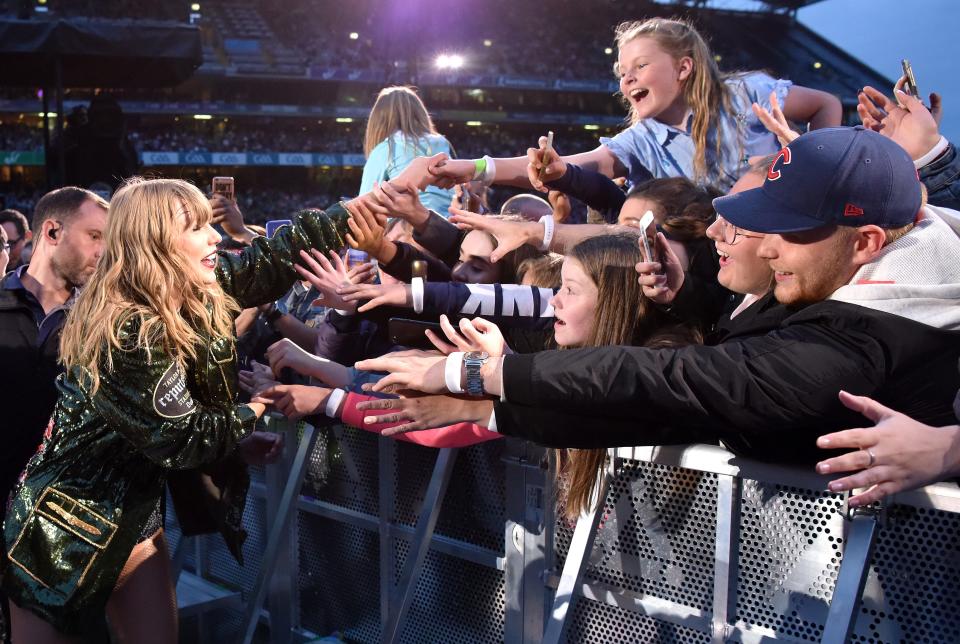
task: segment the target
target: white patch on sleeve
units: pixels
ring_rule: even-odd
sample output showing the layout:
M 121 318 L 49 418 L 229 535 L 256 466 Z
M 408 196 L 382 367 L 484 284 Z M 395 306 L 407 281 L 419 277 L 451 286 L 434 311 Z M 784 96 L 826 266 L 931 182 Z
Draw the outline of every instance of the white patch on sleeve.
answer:
M 195 404 L 186 382 L 186 375 L 183 370 L 177 363 L 173 363 L 162 375 L 154 388 L 153 397 L 153 406 L 156 413 L 165 418 L 179 418 L 192 413 L 195 409 Z

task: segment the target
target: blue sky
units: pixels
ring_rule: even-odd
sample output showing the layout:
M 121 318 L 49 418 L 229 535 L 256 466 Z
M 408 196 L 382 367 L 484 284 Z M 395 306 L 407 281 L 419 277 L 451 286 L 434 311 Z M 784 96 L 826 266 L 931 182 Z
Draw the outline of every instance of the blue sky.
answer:
M 940 130 L 953 141 L 960 142 L 960 9 L 960 0 L 825 0 L 799 11 L 798 17 L 801 22 L 886 76 L 895 79 L 900 75 L 900 58 L 908 58 L 911 62 L 920 92 L 925 96 L 934 91 L 940 92 L 944 102 L 944 116 Z

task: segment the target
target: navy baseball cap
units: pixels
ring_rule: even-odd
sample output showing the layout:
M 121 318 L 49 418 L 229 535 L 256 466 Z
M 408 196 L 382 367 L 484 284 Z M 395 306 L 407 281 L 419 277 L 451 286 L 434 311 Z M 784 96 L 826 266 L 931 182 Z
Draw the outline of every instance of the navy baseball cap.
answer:
M 912 160 L 904 149 L 890 139 L 870 130 L 858 126 L 820 129 L 803 134 L 779 152 L 761 187 L 734 195 L 720 197 L 712 201 L 716 212 L 733 225 L 751 231 L 766 233 L 782 233 L 804 231 L 828 225 L 852 226 L 875 225 L 884 228 L 899 228 L 913 222 L 921 206 L 921 184 Z

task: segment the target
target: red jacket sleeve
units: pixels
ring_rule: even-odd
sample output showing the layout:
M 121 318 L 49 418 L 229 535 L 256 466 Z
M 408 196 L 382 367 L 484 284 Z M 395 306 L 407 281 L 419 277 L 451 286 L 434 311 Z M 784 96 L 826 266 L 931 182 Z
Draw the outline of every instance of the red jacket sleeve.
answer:
M 479 425 L 469 423 L 459 423 L 449 426 L 400 434 L 392 437 L 396 439 L 428 447 L 439 448 L 450 448 L 465 447 L 501 438 L 500 434 Z M 357 410 L 357 404 L 377 398 L 348 392 L 343 404 L 341 419 L 344 424 L 379 434 L 385 429 L 403 424 L 398 422 L 393 423 L 365 424 L 363 420 L 366 413 Z

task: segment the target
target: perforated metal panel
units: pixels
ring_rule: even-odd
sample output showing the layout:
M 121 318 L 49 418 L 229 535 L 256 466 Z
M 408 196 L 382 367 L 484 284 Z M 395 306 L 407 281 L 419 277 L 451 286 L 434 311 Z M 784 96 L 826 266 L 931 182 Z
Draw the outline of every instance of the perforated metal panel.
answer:
M 378 642 L 380 637 L 378 533 L 301 512 L 299 536 L 299 561 L 298 580 L 300 592 L 300 619 L 303 627 L 317 634 L 325 635 L 339 631 L 352 640 L 363 642 Z
M 505 512 L 504 465 L 501 459 L 503 449 L 500 440 L 459 450 L 452 477 L 437 523 L 436 533 L 498 552 L 503 550 Z M 397 494 L 396 517 L 398 522 L 413 526 L 422 507 L 424 494 L 439 450 L 403 443 L 398 446 L 397 460 L 398 466 L 395 477 Z
M 851 641 L 868 643 L 891 642 L 960 642 L 960 612 L 957 607 L 960 594 L 960 514 L 899 505 L 891 508 L 886 526 L 879 534 L 864 594 L 864 599 Z
M 348 429 L 337 426 L 332 428 L 319 428 L 320 435 L 310 458 L 310 465 L 303 489 L 304 495 L 366 514 L 375 515 L 379 512 L 378 495 L 378 462 L 377 435 L 365 431 Z
M 571 644 L 577 643 L 590 644 L 650 644 L 654 643 L 673 644 L 689 644 L 710 643 L 710 637 L 703 632 L 654 619 L 635 612 L 597 602 L 581 600 L 574 609 L 567 635 L 567 641 Z
M 841 496 L 786 486 L 745 481 L 743 486 L 741 520 L 740 577 L 737 607 L 738 618 L 751 625 L 757 625 L 773 630 L 777 635 L 797 641 L 820 641 L 841 562 L 844 524 Z
M 583 580 L 590 588 L 610 591 L 603 601 L 578 596 L 570 613 L 565 639 L 570 642 L 708 642 L 713 608 L 719 474 L 640 461 L 624 460 L 604 502 L 601 523 Z M 819 642 L 841 568 L 846 522 L 841 497 L 808 487 L 743 480 L 740 490 L 741 514 L 737 535 L 739 566 L 731 639 Z M 378 642 L 381 634 L 379 536 L 375 529 L 378 504 L 378 438 L 363 432 L 340 430 L 331 433 L 335 440 L 314 451 L 318 475 L 311 491 L 327 503 L 367 517 L 341 517 L 327 505 L 323 516 L 300 510 L 296 570 L 302 627 L 323 636 L 337 631 L 352 642 Z M 960 591 L 960 514 L 895 505 L 879 535 L 853 635 L 853 642 L 960 642 L 960 613 L 955 607 Z M 431 549 L 426 556 L 411 608 L 399 631 L 403 642 L 494 642 L 519 640 L 505 629 L 506 597 L 518 596 L 501 571 Z M 499 441 L 460 451 L 435 534 L 451 538 L 469 548 L 503 554 L 504 520 L 523 520 L 507 513 L 531 511 L 525 491 L 504 488 L 508 468 L 524 464 L 505 464 L 503 447 Z M 437 452 L 404 444 L 397 446 L 395 512 L 400 529 L 395 533 L 392 578 L 396 582 L 410 551 L 409 535 L 421 506 Z M 244 550 L 248 565 L 240 570 L 216 536 L 208 539 L 207 561 L 214 580 L 250 591 L 265 542 L 264 501 L 255 494 L 249 500 L 245 519 L 250 536 Z M 240 613 L 223 611 L 208 618 L 203 641 L 230 641 L 238 630 Z M 573 530 L 561 523 L 555 527 L 555 570 L 560 571 Z M 538 578 L 512 581 L 534 591 L 524 595 L 527 607 L 552 593 Z M 656 618 L 628 609 L 633 602 L 660 602 Z M 518 617 L 529 640 L 536 641 L 538 624 Z M 169 529 L 168 540 L 174 548 L 180 533 Z M 622 606 L 608 605 L 617 596 Z
M 711 611 L 713 596 L 714 545 L 716 530 L 716 475 L 636 461 L 622 462 L 619 475 L 611 484 L 604 506 L 604 512 L 584 580 L 657 597 L 706 611 Z M 557 525 L 556 542 L 559 568 L 563 563 L 573 531 L 561 520 Z
M 411 609 L 401 635 L 401 641 L 413 644 L 432 642 L 447 644 L 496 644 L 504 641 L 504 579 L 501 571 L 430 551 L 427 555 Z M 408 542 L 398 539 L 397 546 L 398 569 L 402 566 L 409 550 Z

